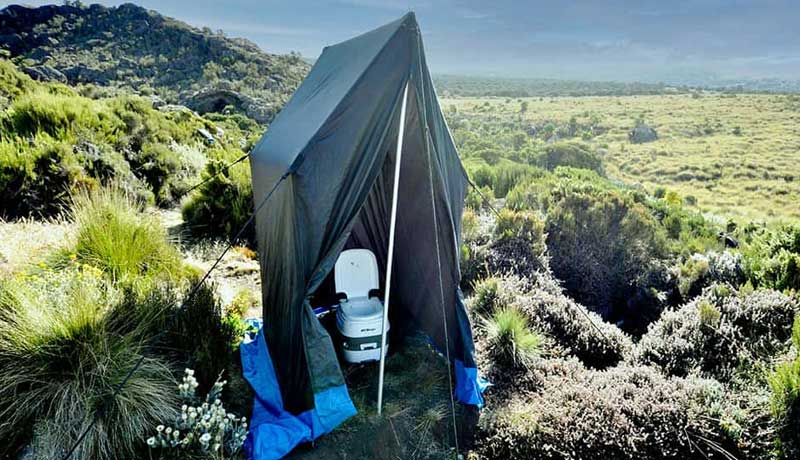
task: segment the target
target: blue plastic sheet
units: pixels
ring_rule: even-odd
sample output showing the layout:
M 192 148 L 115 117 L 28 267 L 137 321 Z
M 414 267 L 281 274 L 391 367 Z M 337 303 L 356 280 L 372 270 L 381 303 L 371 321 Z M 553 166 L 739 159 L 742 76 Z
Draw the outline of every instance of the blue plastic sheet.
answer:
M 455 395 L 458 401 L 464 404 L 476 406 L 481 409 L 484 405 L 483 393 L 492 383 L 478 375 L 478 369 L 474 367 L 466 367 L 463 362 L 455 359 L 456 379 Z
M 256 393 L 249 431 L 244 446 L 244 451 L 248 460 L 270 460 L 282 458 L 299 444 L 311 441 L 332 430 L 356 412 L 345 386 L 332 387 L 315 395 L 315 408 L 296 416 L 284 410 L 283 401 L 276 375 L 263 333 L 260 329 L 257 334 L 245 337 L 240 347 L 244 377 L 251 385 Z

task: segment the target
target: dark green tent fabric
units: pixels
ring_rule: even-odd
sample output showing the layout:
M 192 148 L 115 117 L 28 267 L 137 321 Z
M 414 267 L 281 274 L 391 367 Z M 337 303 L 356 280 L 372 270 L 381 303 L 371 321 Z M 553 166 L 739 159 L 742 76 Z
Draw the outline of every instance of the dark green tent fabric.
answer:
M 461 218 L 468 182 L 440 108 L 425 61 L 419 29 L 413 12 L 396 21 L 348 41 L 326 48 L 307 77 L 250 154 L 255 204 L 261 203 L 269 191 L 288 173 L 268 203 L 256 214 L 256 232 L 261 266 L 264 307 L 264 330 L 287 409 L 296 413 L 314 407 L 315 395 L 344 383 L 331 339 L 312 311 L 311 298 L 331 272 L 339 253 L 347 246 L 370 248 L 378 257 L 383 272 L 386 260 L 396 143 L 404 88 L 409 82 L 409 95 L 400 178 L 390 318 L 393 332 L 411 324 L 428 334 L 435 346 L 468 368 L 475 368 L 472 334 L 458 285 L 460 278 L 458 262 Z

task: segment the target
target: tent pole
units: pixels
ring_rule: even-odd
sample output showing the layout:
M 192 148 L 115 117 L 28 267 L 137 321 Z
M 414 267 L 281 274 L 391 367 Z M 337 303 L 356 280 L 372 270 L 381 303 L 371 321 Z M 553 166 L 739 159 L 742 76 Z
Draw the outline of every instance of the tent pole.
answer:
M 379 378 L 377 412 L 379 416 L 382 412 L 383 389 L 387 333 L 388 313 L 389 309 L 395 234 L 400 172 L 406 113 L 409 84 L 407 80 L 404 91 L 396 146 L 395 165 L 389 237 L 385 287 L 384 296 L 384 305 L 382 319 L 381 345 L 379 371 Z

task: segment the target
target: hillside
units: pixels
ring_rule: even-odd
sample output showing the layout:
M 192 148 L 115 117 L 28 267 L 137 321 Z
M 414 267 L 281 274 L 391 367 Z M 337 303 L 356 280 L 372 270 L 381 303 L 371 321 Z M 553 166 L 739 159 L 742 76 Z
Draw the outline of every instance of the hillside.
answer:
M 35 8 L 13 5 L 0 10 L 0 45 L 25 72 L 37 79 L 48 79 L 75 84 L 93 84 L 103 87 L 132 91 L 145 95 L 157 95 L 166 102 L 184 104 L 199 112 L 219 111 L 231 105 L 262 123 L 268 123 L 292 93 L 309 69 L 309 65 L 296 54 L 280 55 L 265 53 L 249 40 L 227 37 L 221 32 L 195 28 L 182 22 L 132 4 L 110 7 L 95 4 L 90 6 L 52 5 Z

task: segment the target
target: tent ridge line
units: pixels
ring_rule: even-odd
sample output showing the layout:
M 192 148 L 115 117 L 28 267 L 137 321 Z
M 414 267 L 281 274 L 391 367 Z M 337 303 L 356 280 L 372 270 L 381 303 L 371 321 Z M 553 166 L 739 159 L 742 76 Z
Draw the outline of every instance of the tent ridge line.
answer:
M 355 80 L 344 95 L 332 110 L 328 113 L 323 121 L 317 128 L 314 133 L 303 146 L 299 151 L 289 168 L 290 171 L 294 172 L 301 166 L 305 159 L 303 153 L 307 148 L 316 138 L 322 128 L 329 122 L 331 117 L 352 94 L 355 89 L 361 83 L 368 72 L 373 66 L 377 60 L 384 52 L 388 44 L 392 42 L 400 31 L 406 28 L 405 20 L 399 26 L 386 41 L 364 69 L 364 70 Z M 410 81 L 410 76 L 406 76 L 406 82 Z M 402 16 L 405 18 L 408 14 Z M 313 72 L 313 68 L 309 73 Z

